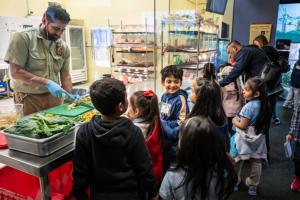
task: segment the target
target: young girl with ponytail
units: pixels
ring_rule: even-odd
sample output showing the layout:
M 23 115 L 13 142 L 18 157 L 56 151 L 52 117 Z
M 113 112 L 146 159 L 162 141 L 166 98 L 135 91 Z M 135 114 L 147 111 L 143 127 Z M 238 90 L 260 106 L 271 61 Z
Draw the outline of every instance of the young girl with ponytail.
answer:
M 249 188 L 249 195 L 257 195 L 257 187 L 260 181 L 261 169 L 261 159 L 267 160 L 267 155 L 266 138 L 265 134 L 268 132 L 271 116 L 270 107 L 268 101 L 268 90 L 264 80 L 258 77 L 254 77 L 247 80 L 245 85 L 245 89 L 243 93 L 246 100 L 249 101 L 242 109 L 240 113 L 241 119 L 233 118 L 232 122 L 237 128 L 237 132 L 231 139 L 231 145 L 230 154 L 235 158 L 236 164 L 235 169 L 238 176 L 238 182 L 236 183 L 235 190 L 236 192 L 238 190 L 238 186 L 241 182 L 241 171 L 244 160 L 250 160 L 251 169 L 251 176 L 245 179 L 246 184 Z
M 214 81 L 217 83 L 218 83 L 218 81 L 216 77 L 216 66 L 212 63 L 206 63 L 205 65 L 204 63 L 203 72 L 203 78 L 205 78 L 209 80 Z
M 164 137 L 162 125 L 160 118 L 160 115 L 157 95 L 151 90 L 146 91 L 137 91 L 130 97 L 128 113 L 128 117 L 132 120 L 135 125 L 139 127 L 142 131 L 150 154 L 152 161 L 154 173 L 156 177 L 158 184 L 160 184 L 162 180 L 163 173 L 162 164 L 162 156 L 165 138 Z

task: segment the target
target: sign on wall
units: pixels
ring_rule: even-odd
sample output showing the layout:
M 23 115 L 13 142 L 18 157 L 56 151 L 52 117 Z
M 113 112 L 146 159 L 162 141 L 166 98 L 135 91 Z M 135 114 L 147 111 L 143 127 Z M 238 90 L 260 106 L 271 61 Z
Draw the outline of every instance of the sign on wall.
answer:
M 259 35 L 264 35 L 268 40 L 270 43 L 270 38 L 271 34 L 272 24 L 268 24 L 264 23 L 265 24 L 261 24 L 257 23 L 259 24 L 251 24 L 250 27 L 250 31 L 249 44 L 253 44 L 253 40 Z

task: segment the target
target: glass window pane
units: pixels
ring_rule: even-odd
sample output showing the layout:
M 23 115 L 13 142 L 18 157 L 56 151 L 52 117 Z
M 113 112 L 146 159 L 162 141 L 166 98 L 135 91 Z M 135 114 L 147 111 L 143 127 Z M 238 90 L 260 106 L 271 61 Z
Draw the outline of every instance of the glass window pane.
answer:
M 66 42 L 66 32 L 64 30 L 62 37 L 61 35 L 61 39 L 65 42 Z
M 77 28 L 71 27 L 69 28 L 70 38 L 71 57 L 72 63 L 72 69 L 75 70 L 83 69 L 85 68 L 84 59 L 84 55 L 83 36 L 83 29 L 81 28 Z

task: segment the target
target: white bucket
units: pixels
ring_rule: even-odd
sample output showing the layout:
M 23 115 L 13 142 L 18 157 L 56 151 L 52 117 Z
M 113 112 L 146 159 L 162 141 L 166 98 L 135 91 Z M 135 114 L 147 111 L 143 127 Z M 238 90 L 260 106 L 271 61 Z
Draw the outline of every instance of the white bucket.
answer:
M 95 72 L 94 77 L 94 81 L 100 80 L 103 79 L 103 74 L 101 73 Z

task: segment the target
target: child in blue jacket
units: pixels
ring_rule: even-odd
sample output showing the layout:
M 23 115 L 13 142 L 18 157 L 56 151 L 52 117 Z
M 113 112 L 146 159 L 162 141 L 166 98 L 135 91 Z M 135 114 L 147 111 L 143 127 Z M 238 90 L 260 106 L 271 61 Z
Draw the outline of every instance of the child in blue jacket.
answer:
M 183 70 L 177 67 L 172 65 L 166 67 L 161 70 L 161 78 L 162 76 L 161 84 L 165 87 L 166 91 L 163 95 L 161 99 L 161 120 L 163 125 L 164 131 L 166 137 L 165 140 L 165 144 L 163 160 L 163 173 L 164 175 L 171 165 L 175 160 L 176 158 L 176 153 L 174 147 L 178 146 L 178 136 L 181 123 L 185 120 L 186 117 L 189 112 L 188 102 L 187 101 L 188 97 L 188 93 L 180 88 L 182 84 Z

